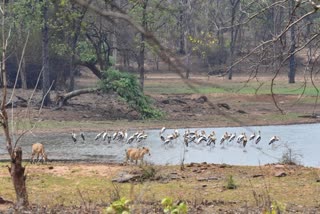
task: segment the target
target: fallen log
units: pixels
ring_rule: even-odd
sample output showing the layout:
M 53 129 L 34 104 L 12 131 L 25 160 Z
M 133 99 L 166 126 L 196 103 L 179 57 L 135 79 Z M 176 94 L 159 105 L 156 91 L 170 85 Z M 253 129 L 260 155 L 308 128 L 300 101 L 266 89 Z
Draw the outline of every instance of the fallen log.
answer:
M 66 104 L 68 100 L 76 96 L 78 96 L 82 94 L 93 93 L 98 91 L 100 89 L 98 88 L 84 88 L 86 89 L 81 89 L 72 91 L 64 94 L 57 94 L 55 100 L 55 104 L 58 106 L 53 110 L 57 110 L 59 109 L 64 105 Z

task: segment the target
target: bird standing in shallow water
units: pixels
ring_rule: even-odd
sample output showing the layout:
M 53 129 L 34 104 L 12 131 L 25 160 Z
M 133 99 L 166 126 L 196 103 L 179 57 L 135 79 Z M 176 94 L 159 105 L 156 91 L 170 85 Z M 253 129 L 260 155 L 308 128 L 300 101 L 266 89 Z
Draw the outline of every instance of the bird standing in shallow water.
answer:
M 253 140 L 256 136 L 256 135 L 255 131 L 249 138 L 249 141 Z
M 76 137 L 76 133 L 75 135 L 74 131 L 72 131 L 72 135 L 71 136 L 73 141 L 76 142 L 77 141 Z
M 83 141 L 85 141 L 85 136 L 83 132 L 81 130 L 80 135 Z
M 259 129 L 258 134 L 257 138 L 256 136 L 255 144 L 258 144 L 260 142 L 261 138 L 261 133 Z
M 270 139 L 269 144 L 270 145 L 276 141 L 277 141 L 281 140 L 278 138 L 280 137 L 274 136 Z
M 104 131 L 100 132 L 100 133 L 96 135 L 95 140 L 97 140 L 102 137 L 102 135 L 106 132 Z
M 247 143 L 248 139 L 247 141 L 247 137 L 245 133 L 244 132 L 244 136 L 242 140 L 243 143 L 243 147 L 245 147 Z
M 235 133 L 231 135 L 229 139 L 229 142 L 231 142 L 235 139 L 236 135 L 236 133 Z

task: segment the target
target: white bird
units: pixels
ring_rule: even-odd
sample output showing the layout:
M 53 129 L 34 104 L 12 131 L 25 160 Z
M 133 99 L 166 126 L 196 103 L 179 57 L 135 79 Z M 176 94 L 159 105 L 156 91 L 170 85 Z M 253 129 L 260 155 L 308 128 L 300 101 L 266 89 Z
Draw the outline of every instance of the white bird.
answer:
M 105 141 L 108 135 L 107 131 L 105 131 L 102 136 L 103 141 Z
M 96 135 L 95 140 L 99 140 L 97 139 L 101 138 L 105 131 L 104 131 L 100 132 L 100 133 Z
M 270 145 L 276 141 L 277 141 L 281 140 L 278 138 L 280 137 L 274 136 L 270 139 L 269 144 Z
M 235 139 L 236 135 L 236 133 L 235 133 L 231 135 L 229 139 L 229 142 L 231 142 Z
M 168 144 L 172 141 L 170 139 L 166 139 L 164 143 L 164 144 Z
M 258 144 L 260 142 L 261 138 L 261 133 L 259 129 L 258 134 L 257 138 L 256 136 L 255 144 Z
M 225 140 L 227 140 L 232 136 L 227 133 L 229 132 L 225 132 L 224 136 Z
M 162 129 L 160 131 L 159 135 L 161 135 L 165 132 L 166 128 L 167 127 L 162 127 Z
M 242 142 L 244 137 L 245 137 L 244 133 L 243 133 L 237 137 L 237 143 L 241 143 L 241 140 Z
M 115 140 L 118 135 L 118 131 L 116 131 L 113 135 L 112 139 Z
M 256 136 L 256 135 L 255 131 L 251 136 L 250 134 L 249 141 L 253 140 Z
M 77 141 L 76 137 L 76 133 L 75 135 L 74 131 L 72 131 L 72 135 L 71 136 L 73 141 L 76 142 Z
M 198 144 L 199 144 L 203 141 L 207 141 L 207 138 L 204 136 L 202 136 L 198 138 L 196 142 Z
M 223 135 L 220 140 L 220 145 L 224 143 L 225 139 L 225 137 Z
M 133 135 L 129 137 L 126 143 L 129 144 L 130 144 L 134 141 L 135 137 L 134 135 Z
M 124 135 L 124 139 L 126 142 L 128 135 L 128 134 L 127 130 L 125 130 Z
M 207 142 L 208 147 L 210 145 L 212 144 L 210 143 L 214 143 L 215 146 L 216 140 L 216 136 L 211 134 L 212 135 L 209 135 Z

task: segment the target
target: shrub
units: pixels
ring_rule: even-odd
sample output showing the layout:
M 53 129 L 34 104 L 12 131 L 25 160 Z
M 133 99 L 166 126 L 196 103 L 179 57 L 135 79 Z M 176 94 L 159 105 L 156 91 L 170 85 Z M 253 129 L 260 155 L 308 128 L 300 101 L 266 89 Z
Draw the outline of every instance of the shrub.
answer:
M 227 183 L 225 187 L 227 189 L 236 189 L 237 187 L 237 185 L 236 185 L 232 175 L 230 175 L 229 177 L 228 175 L 227 182 Z
M 129 106 L 140 113 L 143 119 L 150 118 L 160 118 L 163 113 L 151 106 L 151 101 L 148 97 L 144 95 L 138 82 L 137 77 L 131 74 L 125 72 L 121 72 L 113 68 L 109 68 L 108 70 L 103 73 L 103 77 L 99 83 L 99 87 L 102 91 L 107 92 L 114 91 L 123 99 L 129 104 Z
M 280 160 L 280 163 L 283 164 L 294 165 L 298 165 L 302 156 L 301 154 L 300 154 L 289 146 L 290 145 L 285 144 L 285 149 Z
M 141 179 L 142 181 L 154 178 L 156 174 L 156 169 L 151 165 L 145 165 L 147 166 L 143 166 L 139 167 L 142 169 L 142 174 Z
M 188 208 L 186 203 L 185 202 L 177 203 L 179 204 L 174 204 L 173 199 L 170 197 L 166 197 L 162 199 L 161 204 L 163 207 L 163 211 L 164 213 L 177 214 L 186 214 L 188 212 Z
M 109 214 L 128 214 L 130 213 L 130 209 L 129 206 L 130 200 L 128 200 L 124 197 L 122 197 L 122 198 L 118 200 L 113 202 L 107 209 L 106 207 L 106 213 Z

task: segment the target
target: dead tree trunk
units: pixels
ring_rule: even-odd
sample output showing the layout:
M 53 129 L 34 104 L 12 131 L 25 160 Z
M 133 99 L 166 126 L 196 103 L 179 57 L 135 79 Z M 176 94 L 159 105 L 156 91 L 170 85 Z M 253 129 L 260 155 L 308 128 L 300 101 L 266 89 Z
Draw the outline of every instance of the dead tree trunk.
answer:
M 74 91 L 63 94 L 57 95 L 56 100 L 55 98 L 56 102 L 57 108 L 54 109 L 56 110 L 60 108 L 67 103 L 68 100 L 76 96 L 78 96 L 82 94 L 91 93 L 93 93 L 99 90 L 98 88 L 87 88 L 83 89 L 75 90 Z
M 8 168 L 12 179 L 16 194 L 16 204 L 17 208 L 20 208 L 28 206 L 28 196 L 26 186 L 26 182 L 25 184 L 26 178 L 25 171 L 25 167 L 22 166 L 22 151 L 21 147 L 17 147 L 14 151 L 14 155 L 13 153 L 14 159 L 11 163 L 11 167 Z

